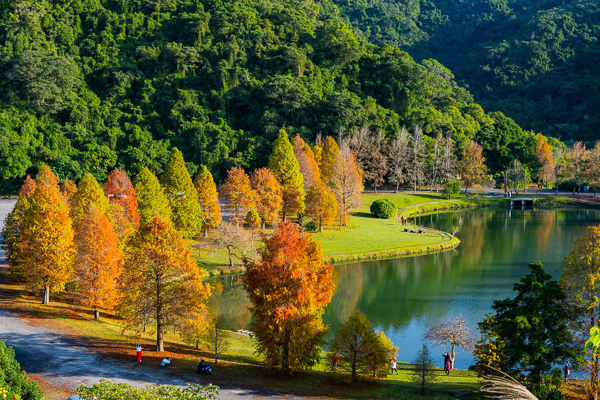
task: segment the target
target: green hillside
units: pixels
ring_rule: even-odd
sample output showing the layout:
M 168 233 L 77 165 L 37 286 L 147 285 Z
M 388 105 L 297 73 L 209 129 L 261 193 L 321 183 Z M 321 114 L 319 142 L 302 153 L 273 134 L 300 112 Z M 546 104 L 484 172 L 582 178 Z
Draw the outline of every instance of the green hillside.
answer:
M 494 149 L 512 152 L 522 161 L 534 160 L 535 138 L 498 113 L 486 115 L 469 93 L 455 82 L 450 71 L 434 60 L 416 63 L 407 53 L 386 45 L 373 45 L 342 23 L 336 6 L 326 0 L 316 3 L 311 1 L 127 0 L 64 0 L 50 1 L 0 0 L 0 185 L 4 185 L 35 171 L 41 163 L 47 163 L 62 177 L 77 180 L 89 171 L 102 181 L 111 168 L 121 165 L 134 174 L 147 165 L 154 173 L 161 173 L 172 145 L 181 149 L 192 173 L 203 163 L 222 181 L 226 170 L 235 165 L 246 167 L 265 166 L 276 133 L 284 127 L 291 136 L 299 134 L 311 144 L 317 135 L 337 135 L 341 131 L 350 133 L 365 125 L 392 138 L 401 126 L 412 130 L 418 123 L 428 136 L 451 133 L 459 146 L 470 138 L 492 138 Z
M 477 101 L 490 111 L 502 111 L 525 129 L 556 136 L 565 139 L 600 140 L 600 107 L 600 5 L 595 0 L 497 0 L 481 1 L 429 0 L 335 0 L 347 21 L 362 32 L 363 37 L 377 44 L 387 43 L 408 51 L 416 60 L 435 58 L 453 71 L 459 81 L 471 90 Z

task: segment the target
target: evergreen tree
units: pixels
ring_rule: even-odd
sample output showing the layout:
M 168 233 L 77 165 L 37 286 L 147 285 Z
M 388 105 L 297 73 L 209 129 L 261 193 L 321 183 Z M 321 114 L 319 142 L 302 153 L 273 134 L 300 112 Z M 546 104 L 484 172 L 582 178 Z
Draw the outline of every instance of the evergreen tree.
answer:
M 172 211 L 172 221 L 174 226 L 185 238 L 189 238 L 195 235 L 200 230 L 202 221 L 201 220 L 202 211 L 198 199 L 198 193 L 192 182 L 190 175 L 185 165 L 182 153 L 177 148 L 173 148 L 171 152 L 171 156 L 162 179 L 162 183 Z
M 303 178 L 298 161 L 295 156 L 293 147 L 289 140 L 286 132 L 282 128 L 274 144 L 273 151 L 270 157 L 269 164 L 269 168 L 275 175 L 282 188 L 283 208 L 283 219 L 285 220 L 288 215 L 303 211 L 304 207 L 304 199 Z
M 205 237 L 208 236 L 209 230 L 217 227 L 222 220 L 217 189 L 212 175 L 206 166 L 203 165 L 200 172 L 194 180 L 194 187 L 196 188 L 198 195 L 198 199 L 202 212 L 201 220 L 202 224 L 202 229 Z
M 92 207 L 96 207 L 105 214 L 107 214 L 109 210 L 109 201 L 105 196 L 102 188 L 93 175 L 88 173 L 81 180 L 73 197 L 70 210 L 74 228 L 77 229 L 81 220 L 89 213 Z
M 339 150 L 339 148 L 334 138 L 328 135 L 323 142 L 321 152 L 318 163 L 319 168 L 321 176 L 324 182 L 329 183 L 333 172 L 334 166 L 336 164 Z
M 167 221 L 171 221 L 171 207 L 163 189 L 155 175 L 145 166 L 136 177 L 134 184 L 138 199 L 138 211 L 140 215 L 140 225 L 143 225 L 152 219 L 156 215 Z

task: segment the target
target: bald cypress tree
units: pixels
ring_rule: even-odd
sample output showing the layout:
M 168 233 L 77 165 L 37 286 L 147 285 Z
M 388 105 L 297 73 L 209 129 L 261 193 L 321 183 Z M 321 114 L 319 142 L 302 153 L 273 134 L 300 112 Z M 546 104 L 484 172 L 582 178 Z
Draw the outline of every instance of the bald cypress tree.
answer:
M 282 188 L 283 206 L 283 219 L 292 214 L 304 211 L 304 203 L 305 193 L 303 187 L 303 178 L 298 161 L 295 156 L 293 147 L 289 140 L 287 133 L 282 128 L 274 144 L 273 150 L 269 162 L 269 168 L 275 175 Z
M 200 172 L 194 180 L 194 186 L 198 193 L 198 201 L 202 210 L 201 223 L 202 221 L 202 230 L 205 237 L 207 236 L 210 229 L 216 228 L 221 221 L 221 215 L 217 189 L 212 175 L 205 165 L 203 165 Z
M 136 177 L 134 184 L 138 199 L 138 212 L 140 215 L 140 225 L 144 225 L 151 220 L 153 216 L 158 215 L 165 221 L 171 221 L 171 207 L 163 189 L 160 184 L 156 176 L 145 166 Z
M 103 189 L 92 174 L 88 173 L 82 178 L 78 184 L 77 189 L 73 195 L 71 203 L 71 210 L 70 210 L 74 228 L 78 229 L 79 222 L 89 213 L 94 206 L 99 209 L 102 213 L 107 214 L 109 207 L 109 202 L 104 193 Z
M 198 193 L 192 182 L 190 175 L 185 165 L 182 153 L 176 148 L 172 148 L 171 155 L 162 179 L 163 186 L 172 211 L 172 221 L 175 228 L 186 238 L 190 238 L 200 231 L 202 222 L 201 218 L 202 212 L 198 199 Z

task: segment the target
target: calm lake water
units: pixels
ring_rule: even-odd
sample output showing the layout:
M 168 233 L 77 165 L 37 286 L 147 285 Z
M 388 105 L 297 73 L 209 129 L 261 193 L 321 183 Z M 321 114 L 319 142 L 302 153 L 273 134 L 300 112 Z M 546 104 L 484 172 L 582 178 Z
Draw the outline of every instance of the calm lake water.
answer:
M 554 279 L 558 279 L 562 271 L 561 263 L 571 249 L 574 241 L 584 233 L 586 227 L 600 223 L 600 210 L 485 210 L 434 214 L 416 218 L 419 225 L 451 232 L 453 226 L 460 229 L 456 235 L 462 242 L 458 248 L 452 251 L 424 256 L 349 264 L 335 266 L 337 289 L 325 312 L 324 320 L 334 332 L 356 307 L 366 314 L 378 331 L 382 330 L 399 348 L 399 360 L 412 362 L 421 346 L 424 327 L 428 322 L 460 314 L 464 316 L 474 328 L 491 309 L 493 300 L 513 297 L 512 286 L 529 271 L 526 265 L 539 260 Z M 219 314 L 229 329 L 251 329 L 251 315 L 247 308 L 248 301 L 241 283 L 241 275 L 223 278 L 223 292 L 214 294 L 210 301 L 211 310 Z M 474 363 L 472 356 L 459 350 L 457 354 L 456 368 L 466 368 Z M 443 348 L 434 348 L 433 354 L 442 366 Z

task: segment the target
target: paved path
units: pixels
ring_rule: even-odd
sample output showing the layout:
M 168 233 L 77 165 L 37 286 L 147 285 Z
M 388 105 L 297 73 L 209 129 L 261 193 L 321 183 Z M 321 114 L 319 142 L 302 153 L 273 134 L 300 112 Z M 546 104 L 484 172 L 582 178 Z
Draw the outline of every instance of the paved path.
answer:
M 15 349 L 16 359 L 24 370 L 42 379 L 53 386 L 75 389 L 82 384 L 90 386 L 104 378 L 116 382 L 122 382 L 141 387 L 152 384 L 184 385 L 188 382 L 193 383 L 210 383 L 207 378 L 192 374 L 185 376 L 178 376 L 169 370 L 146 365 L 140 365 L 133 363 L 121 364 L 88 350 L 84 343 L 78 341 L 69 336 L 54 332 L 42 327 L 28 325 L 26 320 L 20 319 L 18 315 L 0 309 L 0 340 Z M 243 389 L 228 388 L 221 390 L 220 399 L 226 400 L 239 398 L 254 399 L 270 398 L 275 399 L 306 399 L 310 398 L 290 395 L 277 395 L 271 392 L 261 392 Z M 0 199 L 0 231 L 3 225 L 5 217 L 13 208 L 15 201 Z M 0 268 L 5 266 L 4 253 L 0 251 Z

